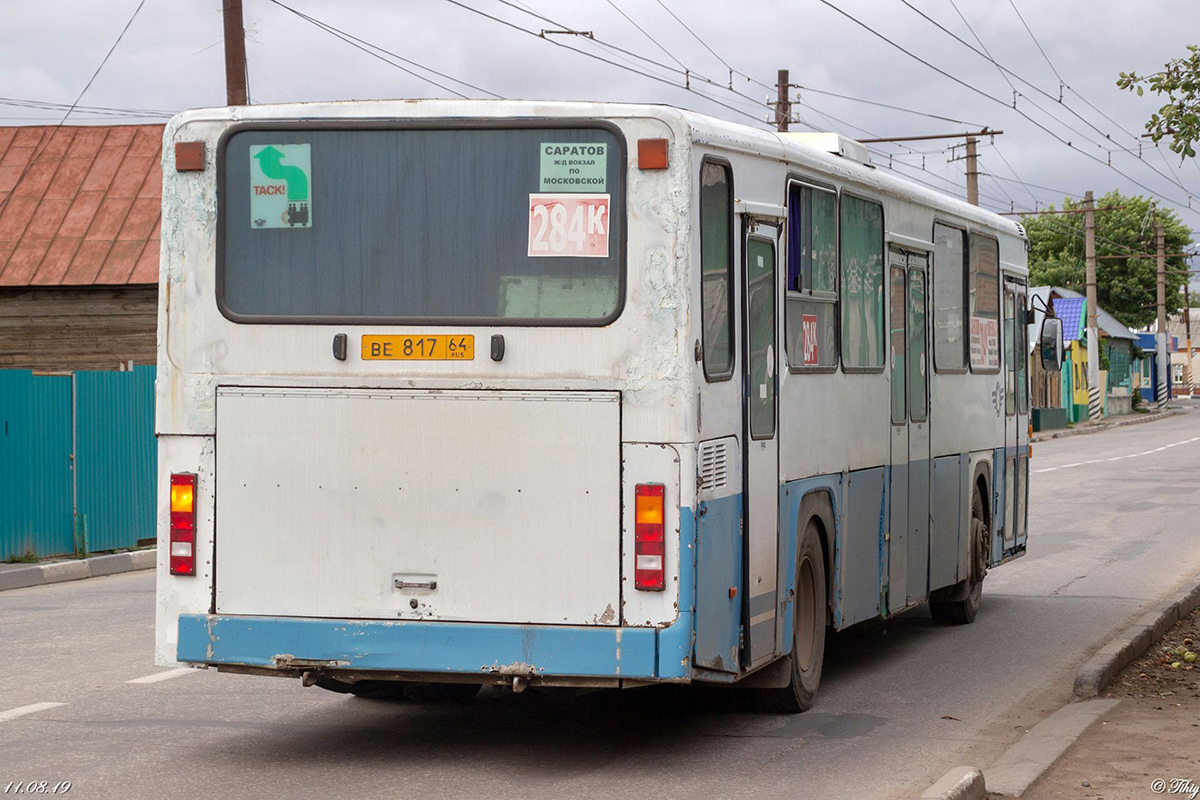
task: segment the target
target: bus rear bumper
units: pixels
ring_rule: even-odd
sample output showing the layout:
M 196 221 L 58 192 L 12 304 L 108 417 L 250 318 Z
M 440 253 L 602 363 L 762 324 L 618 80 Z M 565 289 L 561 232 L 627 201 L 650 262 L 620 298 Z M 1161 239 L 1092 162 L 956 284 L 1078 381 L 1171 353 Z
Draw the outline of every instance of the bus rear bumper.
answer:
M 318 670 L 464 676 L 477 675 L 487 682 L 503 676 L 624 679 L 654 681 L 685 681 L 690 678 L 691 612 L 683 612 L 668 628 L 645 628 L 388 621 L 184 614 L 178 617 L 178 661 L 200 665 L 284 671 Z

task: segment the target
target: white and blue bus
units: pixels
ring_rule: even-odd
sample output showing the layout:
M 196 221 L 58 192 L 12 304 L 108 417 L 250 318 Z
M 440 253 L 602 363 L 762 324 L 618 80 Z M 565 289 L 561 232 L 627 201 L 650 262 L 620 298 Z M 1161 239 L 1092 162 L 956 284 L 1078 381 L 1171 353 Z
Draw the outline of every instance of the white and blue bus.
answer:
M 286 677 L 353 694 L 422 689 L 455 696 L 483 685 L 596 687 L 698 682 L 756 687 L 779 710 L 806 710 L 818 688 L 827 626 L 836 630 L 928 603 L 936 620 L 965 623 L 976 617 L 987 570 L 1025 553 L 1027 532 L 1026 240 L 1018 224 L 872 168 L 864 146 L 833 134 L 776 134 L 662 106 L 550 102 L 386 101 L 201 109 L 177 115 L 165 129 L 157 410 L 160 473 L 157 662 Z

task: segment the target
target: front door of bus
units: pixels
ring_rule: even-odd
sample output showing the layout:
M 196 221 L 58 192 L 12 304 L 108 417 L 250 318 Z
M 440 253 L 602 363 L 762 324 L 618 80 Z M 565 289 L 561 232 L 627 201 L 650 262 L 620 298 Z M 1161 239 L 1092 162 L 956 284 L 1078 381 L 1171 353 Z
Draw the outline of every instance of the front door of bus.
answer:
M 777 228 L 747 217 L 745 223 L 743 285 L 743 354 L 744 510 L 745 556 L 743 620 L 745 665 L 752 666 L 774 654 L 778 528 L 777 354 L 777 281 L 776 274 Z

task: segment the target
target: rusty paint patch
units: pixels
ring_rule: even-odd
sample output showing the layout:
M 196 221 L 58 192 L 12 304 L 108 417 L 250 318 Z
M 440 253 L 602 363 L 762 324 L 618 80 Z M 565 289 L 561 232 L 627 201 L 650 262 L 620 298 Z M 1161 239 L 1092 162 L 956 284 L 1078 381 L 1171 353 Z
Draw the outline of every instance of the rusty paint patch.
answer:
M 486 665 L 481 665 L 481 671 L 492 674 L 508 676 L 518 676 L 520 677 L 537 675 L 539 671 L 534 665 L 522 662 L 514 662 L 507 665 L 494 664 L 490 666 Z

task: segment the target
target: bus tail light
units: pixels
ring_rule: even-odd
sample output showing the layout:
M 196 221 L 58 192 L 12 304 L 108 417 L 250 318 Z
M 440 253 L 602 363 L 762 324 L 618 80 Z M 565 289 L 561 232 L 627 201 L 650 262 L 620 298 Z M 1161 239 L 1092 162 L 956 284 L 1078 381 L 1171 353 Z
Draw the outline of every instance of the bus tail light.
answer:
M 637 484 L 635 488 L 635 589 L 647 591 L 663 591 L 665 587 L 664 550 L 665 537 L 664 486 L 660 484 Z
M 170 480 L 170 520 L 169 555 L 170 575 L 195 575 L 196 516 L 195 501 L 196 475 L 188 473 L 173 473 Z

